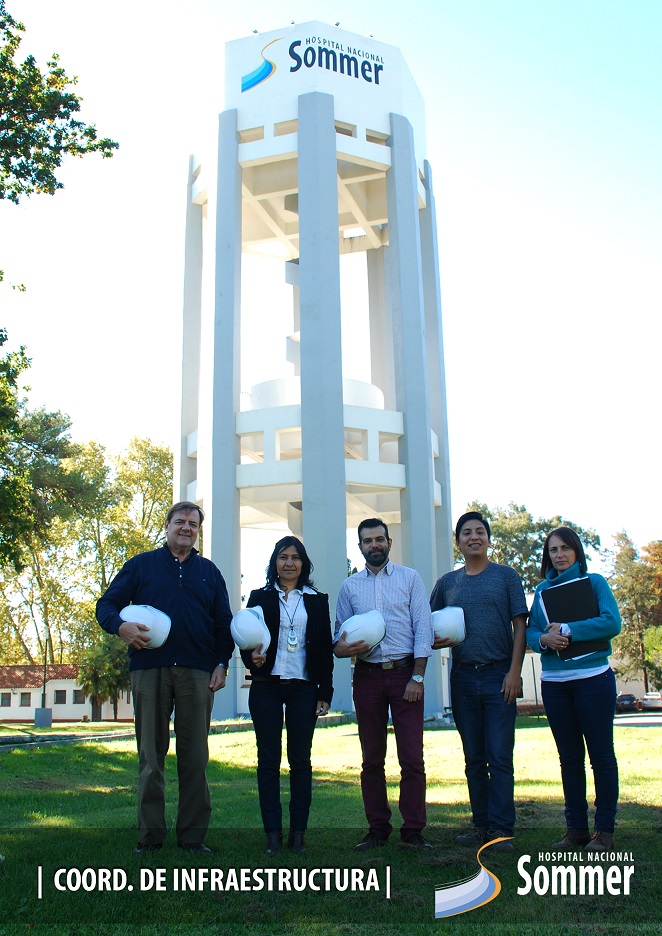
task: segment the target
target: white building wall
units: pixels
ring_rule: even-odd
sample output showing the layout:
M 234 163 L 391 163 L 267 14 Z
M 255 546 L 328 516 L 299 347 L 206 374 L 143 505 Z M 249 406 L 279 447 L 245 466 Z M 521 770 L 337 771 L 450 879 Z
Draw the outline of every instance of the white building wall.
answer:
M 74 690 L 82 691 L 75 681 L 70 679 L 51 679 L 46 682 L 46 708 L 51 708 L 53 721 L 80 721 L 91 718 L 92 712 L 91 701 L 85 696 L 83 703 L 74 703 Z M 4 689 L 0 687 L 0 697 L 10 695 L 10 706 L 0 705 L 0 721 L 9 722 L 33 722 L 36 708 L 42 708 L 42 688 L 8 688 Z M 133 720 L 133 708 L 129 692 L 121 694 L 118 704 L 118 720 Z M 102 705 L 102 721 L 113 720 L 114 714 L 112 703 L 107 702 Z M 30 705 L 21 705 L 22 694 L 30 694 Z M 56 702 L 56 695 L 59 691 L 64 693 L 64 702 Z

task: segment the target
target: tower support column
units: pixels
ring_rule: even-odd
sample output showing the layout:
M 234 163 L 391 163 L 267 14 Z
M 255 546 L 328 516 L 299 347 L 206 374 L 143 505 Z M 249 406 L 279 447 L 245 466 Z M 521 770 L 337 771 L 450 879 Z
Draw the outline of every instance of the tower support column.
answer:
M 209 483 L 209 500 L 204 500 L 206 517 L 203 529 L 204 553 L 220 567 L 226 581 L 233 610 L 239 609 L 241 594 L 239 491 L 236 482 L 236 467 L 240 462 L 240 444 L 235 429 L 235 415 L 240 409 L 240 366 L 241 248 L 241 169 L 238 158 L 237 111 L 229 110 L 220 114 L 215 225 L 215 267 L 211 415 L 207 457 L 212 462 Z M 217 693 L 215 699 L 214 718 L 228 717 L 236 712 L 235 683 L 231 680 L 227 691 Z
M 436 577 L 436 547 L 432 509 L 434 486 L 431 446 L 427 359 L 426 349 L 416 161 L 412 128 L 408 120 L 401 115 L 391 114 L 391 135 L 392 165 L 386 176 L 389 223 L 389 248 L 386 258 L 386 287 L 392 322 L 395 370 L 396 406 L 404 415 L 404 434 L 400 440 L 399 460 L 406 468 L 406 487 L 401 493 L 401 530 L 404 564 L 411 566 L 420 573 L 427 588 L 431 589 Z
M 298 102 L 298 164 L 300 255 L 300 325 L 303 533 L 306 547 L 316 567 L 315 578 L 321 589 L 329 593 L 332 616 L 339 587 L 346 575 L 346 512 L 340 297 L 340 284 L 336 139 L 333 96 L 316 92 L 300 95 Z M 336 669 L 334 707 L 351 708 L 348 665 L 339 665 Z

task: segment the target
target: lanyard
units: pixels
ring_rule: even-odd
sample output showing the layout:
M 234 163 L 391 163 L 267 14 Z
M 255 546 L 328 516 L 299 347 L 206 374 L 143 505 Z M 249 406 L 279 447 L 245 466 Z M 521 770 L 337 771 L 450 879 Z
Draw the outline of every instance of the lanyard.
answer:
M 288 652 L 296 652 L 299 648 L 299 642 L 294 627 L 294 619 L 303 596 L 301 593 L 296 605 L 293 614 L 290 616 L 287 606 L 287 602 L 283 599 L 282 595 L 278 597 L 290 623 L 290 629 L 288 635 L 287 648 Z

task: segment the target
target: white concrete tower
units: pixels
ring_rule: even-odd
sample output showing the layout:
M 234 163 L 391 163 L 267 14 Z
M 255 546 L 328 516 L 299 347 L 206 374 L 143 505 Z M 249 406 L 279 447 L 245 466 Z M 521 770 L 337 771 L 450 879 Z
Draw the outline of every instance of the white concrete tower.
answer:
M 346 530 L 368 516 L 381 516 L 390 526 L 396 560 L 417 569 L 430 590 L 438 575 L 452 568 L 449 468 L 435 209 L 429 165 L 425 159 L 424 103 L 398 49 L 315 21 L 232 42 L 226 46 L 226 105 L 220 119 L 217 166 L 190 163 L 186 244 L 181 447 L 176 460 L 176 496 L 199 501 L 205 508 L 204 551 L 223 569 L 235 610 L 240 598 L 240 527 L 267 527 L 301 535 L 315 564 L 315 582 L 330 595 L 332 609 L 346 570 Z M 293 293 L 293 326 L 280 348 L 262 348 L 260 333 L 242 334 L 241 251 L 283 260 Z M 363 381 L 343 378 L 340 265 L 345 254 L 365 253 L 369 325 Z M 268 351 L 289 361 L 290 376 L 253 385 L 244 399 L 240 391 L 240 349 L 246 341 L 257 356 Z M 426 684 L 426 710 L 439 712 L 448 704 L 446 651 L 431 657 Z M 344 660 L 336 668 L 334 707 L 351 709 L 349 667 Z M 233 714 L 240 696 L 219 694 L 217 714 Z

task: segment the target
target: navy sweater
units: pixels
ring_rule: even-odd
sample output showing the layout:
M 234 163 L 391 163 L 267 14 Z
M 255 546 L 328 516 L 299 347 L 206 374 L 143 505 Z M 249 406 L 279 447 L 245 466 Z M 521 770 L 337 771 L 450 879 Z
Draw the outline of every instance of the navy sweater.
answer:
M 235 647 L 230 632 L 231 612 L 227 590 L 223 577 L 216 566 L 193 550 L 182 564 L 165 545 L 158 549 L 137 555 L 125 563 L 97 604 L 97 619 L 101 628 L 116 635 L 122 622 L 118 612 L 131 603 L 153 606 L 168 615 L 172 622 L 169 636 L 161 648 L 137 650 L 129 647 L 130 671 L 176 665 L 212 672 L 217 665 L 227 666 Z

